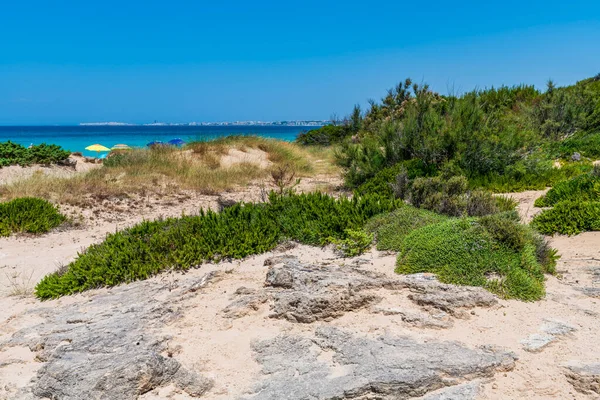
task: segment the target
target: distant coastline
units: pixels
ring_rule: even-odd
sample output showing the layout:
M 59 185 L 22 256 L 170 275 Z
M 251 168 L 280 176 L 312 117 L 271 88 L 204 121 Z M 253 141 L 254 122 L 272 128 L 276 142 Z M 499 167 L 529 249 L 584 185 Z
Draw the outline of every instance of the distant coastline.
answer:
M 91 122 L 79 123 L 79 126 L 314 126 L 314 127 L 326 125 L 331 122 L 327 120 L 296 120 L 292 121 L 236 121 L 214 122 L 200 122 L 178 123 L 171 123 L 157 122 L 141 124 L 135 124 L 120 122 Z

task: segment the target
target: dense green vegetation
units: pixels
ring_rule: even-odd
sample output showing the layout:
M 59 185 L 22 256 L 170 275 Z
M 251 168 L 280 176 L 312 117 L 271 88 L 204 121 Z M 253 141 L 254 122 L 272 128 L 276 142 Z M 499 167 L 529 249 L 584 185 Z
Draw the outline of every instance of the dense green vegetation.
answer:
M 0 168 L 4 166 L 15 165 L 27 166 L 33 164 L 50 164 L 65 160 L 69 157 L 70 152 L 63 149 L 60 146 L 43 144 L 32 146 L 30 149 L 18 144 L 9 141 L 7 142 L 0 142 Z
M 131 228 L 108 235 L 104 242 L 88 247 L 64 272 L 47 275 L 36 287 L 36 295 L 43 300 L 103 286 L 110 286 L 146 278 L 167 269 L 186 270 L 206 261 L 216 261 L 228 258 L 239 258 L 268 251 L 283 240 L 292 239 L 308 244 L 321 245 L 331 241 L 347 239 L 352 230 L 360 229 L 367 220 L 375 215 L 393 210 L 400 203 L 389 198 L 373 195 L 337 200 L 321 193 L 300 195 L 281 195 L 271 194 L 269 204 L 239 204 L 226 208 L 221 213 L 203 212 L 198 216 L 190 216 L 142 223 Z
M 342 127 L 336 127 L 335 141 L 313 140 L 320 144 L 339 142 L 338 163 L 343 167 L 346 184 L 364 194 L 368 190 L 389 191 L 384 183 L 394 182 L 393 172 L 399 163 L 416 159 L 421 165 L 420 169 L 427 177 L 446 170 L 467 177 L 471 188 L 481 187 L 497 192 L 520 191 L 528 189 L 539 189 L 586 172 L 591 168 L 588 158 L 600 157 L 600 77 L 596 76 L 568 87 L 557 87 L 550 81 L 544 94 L 531 86 L 524 85 L 477 90 L 460 95 L 441 95 L 432 91 L 427 85 L 414 84 L 409 78 L 390 90 L 380 102 L 371 102 L 370 108 L 363 114 L 357 106 Z M 552 164 L 557 157 L 570 162 L 576 152 L 583 158 L 556 169 Z M 300 142 L 306 144 L 312 143 L 307 137 L 328 136 L 324 130 L 308 132 Z
M 0 203 L 0 236 L 8 236 L 12 233 L 29 233 L 38 234 L 47 232 L 63 223 L 66 219 L 57 209 L 55 206 L 45 200 L 34 198 L 19 198 L 8 202 Z
M 397 272 L 406 274 L 424 272 L 435 273 L 442 282 L 465 285 L 481 286 L 505 298 L 515 298 L 528 301 L 541 299 L 544 295 L 544 273 L 553 273 L 556 260 L 555 251 L 549 248 L 544 239 L 527 226 L 518 223 L 518 215 L 509 212 L 478 218 L 452 218 L 439 223 L 429 224 L 412 231 L 399 243 L 400 251 L 397 261 Z
M 574 235 L 586 231 L 600 231 L 600 202 L 594 201 L 567 200 L 557 203 L 551 210 L 546 210 L 536 216 L 532 222 L 532 226 L 536 228 L 540 233 L 551 235 L 555 233 L 570 235 Z
M 351 134 L 351 130 L 345 125 L 326 125 L 317 129 L 301 132 L 296 139 L 296 142 L 303 145 L 315 145 L 328 146 L 340 142 Z
M 404 206 L 392 212 L 379 215 L 374 217 L 366 223 L 365 230 L 375 234 L 377 250 L 386 251 L 400 251 L 402 248 L 402 243 L 405 237 L 412 231 L 421 227 L 446 221 L 448 218 L 430 211 L 416 208 L 411 206 Z
M 572 179 L 560 182 L 553 186 L 546 194 L 535 201 L 535 207 L 551 207 L 562 201 L 568 200 L 575 201 L 600 201 L 600 176 L 593 174 L 585 174 Z

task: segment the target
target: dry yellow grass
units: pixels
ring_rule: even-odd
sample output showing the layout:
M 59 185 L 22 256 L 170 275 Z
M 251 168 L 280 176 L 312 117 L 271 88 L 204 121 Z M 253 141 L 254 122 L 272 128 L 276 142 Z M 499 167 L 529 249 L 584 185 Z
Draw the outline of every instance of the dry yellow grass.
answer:
M 101 200 L 109 198 L 127 197 L 132 194 L 156 194 L 160 195 L 173 194 L 183 190 L 190 190 L 205 194 L 212 194 L 230 190 L 237 186 L 244 185 L 262 178 L 270 180 L 271 170 L 285 166 L 294 172 L 296 177 L 305 177 L 320 174 L 337 174 L 337 169 L 333 165 L 333 152 L 328 149 L 310 149 L 291 143 L 258 137 L 235 136 L 207 142 L 194 142 L 182 149 L 168 147 L 149 149 L 137 149 L 116 155 L 106 160 L 104 166 L 81 175 L 65 178 L 39 175 L 4 186 L 0 186 L 0 198 L 7 199 L 28 196 L 45 198 L 58 203 L 85 206 L 91 200 Z M 241 158 L 235 164 L 221 165 L 221 159 L 229 154 L 232 150 L 248 151 L 251 149 L 263 151 L 269 166 L 265 167 Z

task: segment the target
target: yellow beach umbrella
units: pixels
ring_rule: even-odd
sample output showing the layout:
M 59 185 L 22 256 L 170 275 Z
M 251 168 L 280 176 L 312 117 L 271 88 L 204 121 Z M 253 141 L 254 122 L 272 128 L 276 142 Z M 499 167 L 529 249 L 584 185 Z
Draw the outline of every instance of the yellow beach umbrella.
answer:
M 110 149 L 106 147 L 99 144 L 94 144 L 84 148 L 89 151 L 102 152 L 109 152 L 110 150 Z
M 116 144 L 110 149 L 113 150 L 127 150 L 131 149 L 128 145 L 124 144 Z

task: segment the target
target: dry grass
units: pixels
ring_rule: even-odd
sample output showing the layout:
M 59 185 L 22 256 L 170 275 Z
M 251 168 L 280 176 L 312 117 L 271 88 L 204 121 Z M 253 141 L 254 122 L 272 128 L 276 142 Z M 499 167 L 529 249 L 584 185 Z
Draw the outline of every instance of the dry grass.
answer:
M 21 272 L 14 271 L 9 273 L 4 272 L 7 281 L 6 285 L 9 291 L 8 294 L 9 296 L 22 297 L 28 297 L 33 295 L 34 287 L 36 283 L 33 279 L 33 271 L 28 275 L 21 271 Z
M 7 199 L 28 196 L 45 198 L 58 203 L 82 206 L 89 205 L 90 199 L 95 201 L 113 198 L 126 198 L 134 193 L 144 196 L 151 194 L 168 195 L 185 190 L 190 190 L 205 194 L 213 194 L 229 190 L 260 179 L 269 179 L 273 170 L 284 167 L 292 171 L 296 177 L 304 177 L 319 174 L 336 174 L 337 170 L 333 165 L 333 153 L 329 150 L 318 151 L 301 147 L 291 143 L 258 137 L 246 136 L 225 137 L 212 141 L 191 143 L 183 149 L 171 148 L 137 149 L 106 159 L 104 167 L 71 177 L 53 177 L 36 174 L 30 178 L 0 187 L 0 198 Z M 236 164 L 222 165 L 221 158 L 229 154 L 233 149 L 241 151 L 257 149 L 265 153 L 269 167 L 262 167 L 255 163 L 241 159 Z

